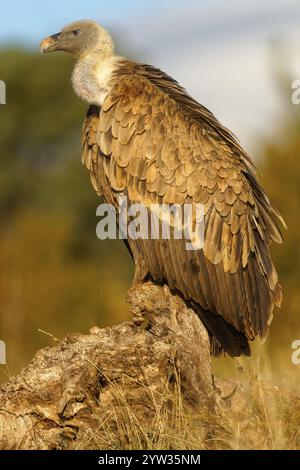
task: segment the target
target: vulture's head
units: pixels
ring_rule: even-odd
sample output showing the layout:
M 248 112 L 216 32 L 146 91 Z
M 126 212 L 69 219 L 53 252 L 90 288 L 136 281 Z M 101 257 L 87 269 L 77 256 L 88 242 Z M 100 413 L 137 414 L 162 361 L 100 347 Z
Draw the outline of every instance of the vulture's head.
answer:
M 112 39 L 109 33 L 101 26 L 95 22 L 91 21 L 78 21 L 64 27 L 61 32 L 55 34 L 43 40 L 41 44 L 41 52 L 46 53 L 57 51 L 63 51 L 71 54 L 77 58 L 80 58 L 92 52 L 100 52 L 108 55 L 113 53 L 114 47 Z

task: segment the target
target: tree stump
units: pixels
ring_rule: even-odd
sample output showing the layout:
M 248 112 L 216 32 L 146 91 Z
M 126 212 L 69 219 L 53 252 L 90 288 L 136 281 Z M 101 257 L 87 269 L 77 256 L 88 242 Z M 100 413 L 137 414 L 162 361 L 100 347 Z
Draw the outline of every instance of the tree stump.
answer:
M 168 287 L 155 285 L 149 282 L 131 288 L 128 294 L 128 300 L 131 305 L 133 320 L 114 327 L 102 329 L 92 328 L 89 335 L 77 334 L 69 335 L 55 347 L 40 350 L 28 366 L 17 376 L 0 388 L 0 449 L 65 449 L 88 448 L 107 448 L 106 438 L 108 430 L 115 435 L 117 449 L 120 432 L 127 433 L 128 427 L 143 427 L 145 436 L 150 434 L 159 412 L 173 413 L 172 394 L 180 394 L 182 405 L 192 409 L 214 407 L 215 393 L 212 381 L 209 337 L 206 330 L 193 310 L 189 309 L 180 297 L 171 293 Z

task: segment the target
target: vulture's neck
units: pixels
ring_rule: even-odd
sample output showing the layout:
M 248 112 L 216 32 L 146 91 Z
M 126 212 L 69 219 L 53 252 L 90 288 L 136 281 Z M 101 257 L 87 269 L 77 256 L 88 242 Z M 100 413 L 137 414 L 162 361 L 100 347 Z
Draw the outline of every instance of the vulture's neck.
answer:
M 83 101 L 100 106 L 101 107 L 106 97 L 111 90 L 112 86 L 111 80 L 113 73 L 118 67 L 119 63 L 123 58 L 111 54 L 105 55 L 98 52 L 93 52 L 78 60 L 74 68 L 72 79 L 73 87 L 75 92 Z

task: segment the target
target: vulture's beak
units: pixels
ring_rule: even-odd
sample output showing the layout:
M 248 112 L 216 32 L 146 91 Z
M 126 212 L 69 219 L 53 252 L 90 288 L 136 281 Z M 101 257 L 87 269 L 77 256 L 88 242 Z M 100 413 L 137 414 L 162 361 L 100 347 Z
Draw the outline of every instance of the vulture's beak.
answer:
M 60 42 L 61 33 L 58 33 L 48 37 L 41 42 L 40 49 L 42 53 L 47 53 L 55 51 L 62 50 L 62 46 Z

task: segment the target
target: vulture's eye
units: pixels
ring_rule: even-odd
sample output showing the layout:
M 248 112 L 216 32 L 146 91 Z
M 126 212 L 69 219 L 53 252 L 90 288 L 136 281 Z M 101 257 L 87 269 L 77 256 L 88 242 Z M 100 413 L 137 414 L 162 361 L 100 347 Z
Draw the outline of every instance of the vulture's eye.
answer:
M 73 35 L 76 36 L 78 36 L 80 33 L 80 29 L 77 29 L 73 31 Z

